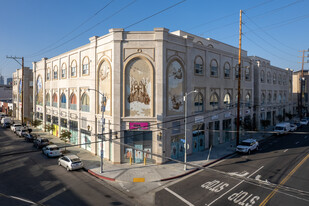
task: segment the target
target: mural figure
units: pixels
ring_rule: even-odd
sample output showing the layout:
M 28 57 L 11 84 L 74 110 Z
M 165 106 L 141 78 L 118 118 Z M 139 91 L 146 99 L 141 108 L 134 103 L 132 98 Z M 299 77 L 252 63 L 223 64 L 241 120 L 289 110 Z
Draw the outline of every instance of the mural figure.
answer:
M 147 105 L 149 105 L 150 99 L 148 93 L 147 95 L 146 85 L 149 83 L 144 79 L 139 82 L 139 84 L 135 79 L 134 82 L 131 84 L 130 89 L 130 93 L 128 98 L 128 102 L 130 103 L 136 101 L 143 103 Z
M 106 104 L 105 111 L 107 115 L 112 115 L 110 114 L 111 110 L 111 70 L 108 62 L 106 61 L 104 61 L 100 67 L 99 72 L 99 91 L 106 96 Z M 101 97 L 100 95 L 99 102 L 101 102 Z
M 36 100 L 38 105 L 43 105 L 43 95 L 42 80 L 40 76 L 39 75 L 37 82 L 37 87 Z
M 177 72 L 175 68 L 173 69 L 176 71 L 173 71 L 174 79 L 182 79 L 182 73 L 181 68 L 178 68 Z
M 171 113 L 175 114 L 179 113 L 183 111 L 183 104 L 182 100 L 183 92 L 183 68 L 181 64 L 177 61 L 172 61 L 168 68 L 168 86 L 169 90 L 168 95 L 168 109 Z
M 173 109 L 178 110 L 181 105 L 182 107 L 182 101 L 181 100 L 177 100 L 176 97 L 176 95 L 172 95 L 171 100 L 173 108 Z

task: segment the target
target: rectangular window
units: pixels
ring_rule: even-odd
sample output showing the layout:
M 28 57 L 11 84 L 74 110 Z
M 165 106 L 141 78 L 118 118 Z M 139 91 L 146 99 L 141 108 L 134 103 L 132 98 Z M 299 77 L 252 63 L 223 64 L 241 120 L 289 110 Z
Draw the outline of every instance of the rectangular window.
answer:
M 51 123 L 51 115 L 46 114 L 48 115 L 46 115 L 47 121 L 47 122 Z
M 54 79 L 58 79 L 58 72 L 56 71 L 54 71 Z
M 225 78 L 229 78 L 230 76 L 230 69 L 225 69 Z
M 89 70 L 88 69 L 88 64 L 84 64 L 83 67 L 83 74 L 88 74 Z
M 62 78 L 65 78 L 66 76 L 66 70 L 64 69 L 62 69 Z
M 218 68 L 216 67 L 211 67 L 211 76 L 217 77 L 218 75 Z
M 50 80 L 50 73 L 47 73 L 47 80 Z
M 67 119 L 62 118 L 60 119 L 61 121 L 60 123 L 61 127 L 67 128 Z
M 70 130 L 77 131 L 78 131 L 78 122 L 76 121 L 69 120 L 69 124 Z
M 58 125 L 58 117 L 57 116 L 53 116 L 52 119 L 52 123 L 56 125 Z
M 71 70 L 71 76 L 75 77 L 76 75 L 76 67 L 72 67 Z

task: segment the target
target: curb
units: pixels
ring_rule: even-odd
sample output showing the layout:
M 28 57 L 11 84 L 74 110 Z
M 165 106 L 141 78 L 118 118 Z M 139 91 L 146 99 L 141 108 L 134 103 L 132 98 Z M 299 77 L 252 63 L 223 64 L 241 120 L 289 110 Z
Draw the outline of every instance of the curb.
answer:
M 175 179 L 186 176 L 195 172 L 201 169 L 197 168 L 192 170 L 177 176 L 166 178 L 159 180 L 160 181 L 166 181 Z M 211 165 L 219 161 L 235 154 L 237 152 L 233 152 L 233 153 L 228 154 L 215 160 L 204 165 L 202 165 L 202 167 L 206 167 Z
M 83 168 L 83 170 L 96 177 L 100 179 L 102 179 L 112 181 L 116 181 L 116 179 L 107 177 L 97 174 L 89 169 Z

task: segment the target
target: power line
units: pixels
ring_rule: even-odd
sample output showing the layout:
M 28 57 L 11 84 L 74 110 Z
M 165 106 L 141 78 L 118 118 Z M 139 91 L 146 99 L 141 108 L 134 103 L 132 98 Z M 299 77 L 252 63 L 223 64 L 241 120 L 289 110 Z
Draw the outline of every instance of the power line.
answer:
M 112 0 L 110 1 L 105 5 L 101 8 L 95 13 L 80 24 L 71 31 L 66 34 L 51 44 L 42 49 L 37 52 L 36 52 L 26 58 L 30 58 L 32 57 L 37 55 L 35 54 L 39 54 L 45 50 L 56 44 L 73 33 L 88 22 L 89 21 L 92 19 L 106 8 L 114 1 L 116 0 Z
M 125 27 L 124 29 L 127 29 L 140 23 L 155 16 L 168 10 L 180 4 L 181 4 L 187 0 L 183 0 L 179 2 L 168 7 L 153 14 L 140 20 Z

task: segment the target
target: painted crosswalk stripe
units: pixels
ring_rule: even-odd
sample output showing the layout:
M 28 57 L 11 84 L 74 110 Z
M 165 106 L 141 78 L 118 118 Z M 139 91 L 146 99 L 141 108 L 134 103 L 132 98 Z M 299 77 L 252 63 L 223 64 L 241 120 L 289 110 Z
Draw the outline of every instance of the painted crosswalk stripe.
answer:
M 165 190 L 166 190 L 182 201 L 188 205 L 190 206 L 194 206 L 194 205 L 179 195 L 168 188 L 165 188 Z

